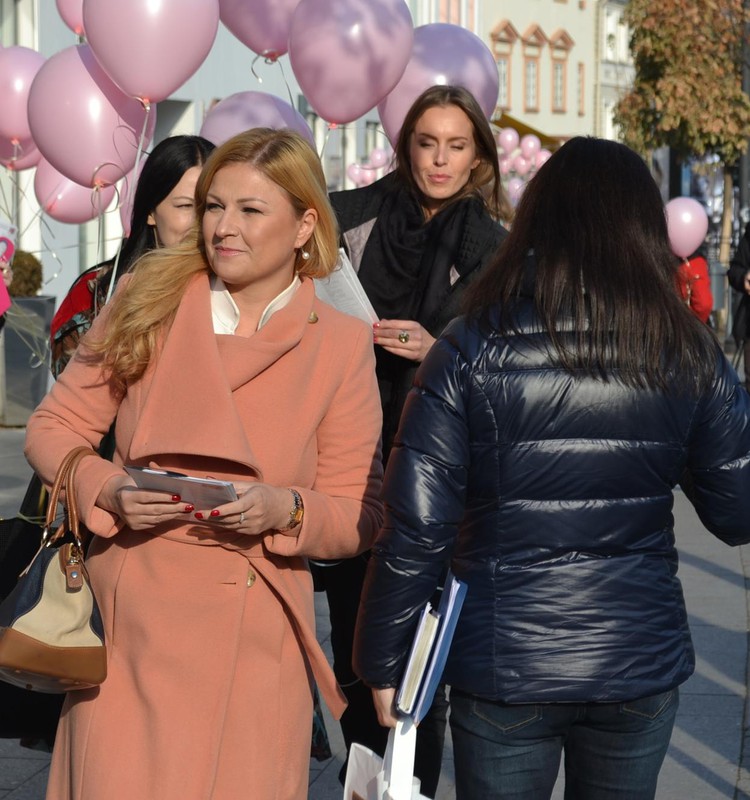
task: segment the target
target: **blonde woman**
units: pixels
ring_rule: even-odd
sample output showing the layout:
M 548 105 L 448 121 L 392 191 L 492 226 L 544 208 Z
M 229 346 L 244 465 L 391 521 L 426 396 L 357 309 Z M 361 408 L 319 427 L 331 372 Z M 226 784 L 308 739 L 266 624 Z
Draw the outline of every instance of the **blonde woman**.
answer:
M 114 463 L 90 457 L 79 468 L 77 492 L 85 523 L 95 534 L 87 564 L 105 621 L 110 673 L 101 688 L 69 695 L 54 751 L 47 797 L 57 800 L 111 800 L 153 797 L 178 800 L 238 797 L 300 799 L 307 797 L 313 678 L 335 717 L 346 704 L 315 637 L 313 594 L 307 559 L 349 557 L 369 547 L 380 522 L 380 405 L 375 378 L 372 334 L 366 325 L 316 300 L 311 278 L 328 274 L 336 260 L 337 232 L 318 158 L 303 139 L 291 132 L 256 129 L 233 138 L 210 155 L 196 186 L 197 231 L 188 243 L 149 253 L 121 286 L 28 426 L 26 453 L 32 465 L 48 483 L 64 455 L 76 444 L 95 445 L 117 417 Z M 136 489 L 123 464 L 150 466 L 233 481 L 240 499 L 212 509 L 193 508 L 176 496 Z

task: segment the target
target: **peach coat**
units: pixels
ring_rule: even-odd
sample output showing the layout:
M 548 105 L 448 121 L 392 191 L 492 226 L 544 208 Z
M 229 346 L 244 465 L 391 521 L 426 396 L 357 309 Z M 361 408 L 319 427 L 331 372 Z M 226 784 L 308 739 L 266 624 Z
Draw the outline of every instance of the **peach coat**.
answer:
M 69 693 L 58 733 L 47 796 L 53 800 L 238 800 L 300 800 L 307 796 L 313 677 L 334 716 L 341 715 L 346 703 L 315 637 L 313 591 L 306 558 L 333 559 L 355 555 L 369 547 L 381 523 L 380 404 L 375 378 L 372 333 L 365 324 L 317 300 L 311 280 L 304 280 L 291 301 L 250 338 L 213 334 L 208 276 L 201 274 L 190 283 L 159 354 L 142 377 L 118 399 L 101 369 L 84 357 L 86 341 L 28 423 L 26 457 L 48 484 L 66 452 L 83 442 L 96 446 L 116 416 L 116 450 L 113 463 L 95 457 L 82 460 L 76 486 L 84 522 L 95 535 L 86 561 L 105 623 L 109 675 L 101 688 Z M 304 522 L 291 535 L 271 531 L 259 537 L 228 534 L 186 518 L 184 523 L 163 524 L 146 533 L 130 531 L 118 518 L 94 504 L 100 490 L 124 463 L 149 464 L 203 476 L 262 481 L 299 490 L 305 505 Z M 106 308 L 88 334 L 94 337 L 106 322 Z

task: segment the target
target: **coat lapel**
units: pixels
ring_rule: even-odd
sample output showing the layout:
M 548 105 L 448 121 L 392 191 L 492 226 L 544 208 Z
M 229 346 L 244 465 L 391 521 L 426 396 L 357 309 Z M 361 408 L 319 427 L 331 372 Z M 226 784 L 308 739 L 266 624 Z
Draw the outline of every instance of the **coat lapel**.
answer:
M 147 459 L 166 454 L 181 454 L 235 461 L 258 473 L 260 469 L 234 402 L 233 391 L 245 384 L 295 346 L 301 338 L 314 297 L 312 281 L 305 281 L 288 306 L 275 313 L 262 330 L 248 339 L 226 336 L 226 346 L 231 348 L 229 375 L 218 343 L 219 338 L 213 331 L 208 277 L 201 273 L 188 287 L 154 364 L 139 383 L 128 391 L 139 391 L 142 396 L 139 418 L 130 447 L 130 456 L 134 459 Z

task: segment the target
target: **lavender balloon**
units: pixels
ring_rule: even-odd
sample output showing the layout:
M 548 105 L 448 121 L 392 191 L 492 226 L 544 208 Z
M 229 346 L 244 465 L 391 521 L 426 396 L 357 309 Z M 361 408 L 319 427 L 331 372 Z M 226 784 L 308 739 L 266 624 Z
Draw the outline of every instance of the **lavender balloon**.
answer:
M 266 127 L 276 129 L 289 128 L 302 135 L 315 148 L 314 136 L 303 116 L 290 105 L 277 97 L 263 92 L 247 91 L 231 95 L 223 99 L 209 111 L 200 130 L 200 135 L 218 146 L 240 132 L 257 127 Z
M 382 124 L 391 143 L 395 142 L 408 109 L 422 92 L 433 85 L 460 85 L 471 92 L 488 118 L 493 114 L 496 104 L 499 85 L 497 66 L 491 51 L 478 36 L 462 27 L 444 23 L 435 23 L 421 26 L 414 30 L 414 41 L 411 57 L 398 83 L 378 105 L 378 110 Z
M 220 19 L 236 38 L 256 53 L 273 61 L 288 51 L 288 44 L 292 15 L 301 0 L 223 0 L 219 0 Z
M 289 58 L 296 78 L 310 104 L 323 119 L 331 123 L 346 123 L 357 119 L 377 105 L 398 82 L 410 57 L 414 32 L 411 16 L 405 0 L 301 0 L 293 14 L 289 42 Z

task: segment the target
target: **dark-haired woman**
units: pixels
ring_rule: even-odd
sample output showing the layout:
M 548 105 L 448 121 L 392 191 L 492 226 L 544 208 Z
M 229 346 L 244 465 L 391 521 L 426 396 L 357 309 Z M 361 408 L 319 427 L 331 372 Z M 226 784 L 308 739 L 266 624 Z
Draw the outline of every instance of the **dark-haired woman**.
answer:
M 51 327 L 52 371 L 57 377 L 67 364 L 76 348 L 81 337 L 88 329 L 110 293 L 110 285 L 113 281 L 112 270 L 116 263 L 115 283 L 141 256 L 157 247 L 173 246 L 184 240 L 195 222 L 194 189 L 203 164 L 215 145 L 202 137 L 190 135 L 177 135 L 163 140 L 153 149 L 144 164 L 134 193 L 130 231 L 118 257 L 86 270 L 74 282 L 55 314 Z
M 330 197 L 341 229 L 344 247 L 380 320 L 374 327 L 378 379 L 383 409 L 383 453 L 387 460 L 407 393 L 420 363 L 442 330 L 460 310 L 461 298 L 492 256 L 506 233 L 501 221 L 509 221 L 512 211 L 500 181 L 496 144 L 489 123 L 473 95 L 461 86 L 433 86 L 420 95 L 407 112 L 395 145 L 395 170 L 369 187 L 335 193 Z M 341 721 L 347 748 L 354 740 L 382 753 L 388 733 L 378 724 L 369 690 L 353 673 L 351 663 L 352 638 L 366 562 L 366 556 L 331 567 L 316 567 L 316 583 L 327 592 L 331 621 L 335 668 L 350 704 Z M 440 771 L 447 703 L 439 696 L 430 715 L 420 727 L 415 770 L 422 782 L 422 794 L 435 796 Z
M 447 666 L 458 800 L 542 800 L 551 796 L 563 750 L 567 799 L 648 800 L 653 797 L 678 706 L 678 687 L 693 673 L 695 660 L 677 567 L 673 519 L 673 490 L 681 479 L 706 529 L 731 546 L 750 541 L 750 400 L 709 329 L 696 318 L 675 291 L 676 265 L 670 250 L 661 196 L 643 160 L 625 146 L 602 139 L 574 138 L 555 153 L 530 182 L 518 206 L 510 234 L 469 297 L 468 314 L 452 323 L 424 360 L 407 403 L 385 478 L 386 518 L 370 559 L 357 630 L 355 670 L 373 690 L 382 723 L 394 726 L 393 696 L 419 613 L 447 564 L 469 586 Z

